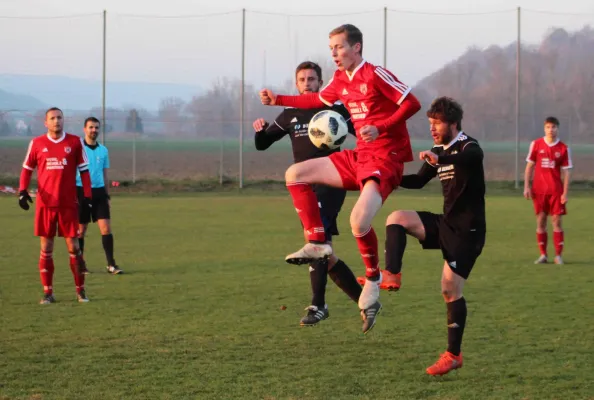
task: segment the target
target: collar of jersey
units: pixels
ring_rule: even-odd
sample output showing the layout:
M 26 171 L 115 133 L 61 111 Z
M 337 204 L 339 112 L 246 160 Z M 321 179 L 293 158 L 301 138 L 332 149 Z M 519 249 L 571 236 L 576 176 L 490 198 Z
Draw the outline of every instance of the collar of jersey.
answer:
M 543 136 L 543 139 L 544 143 L 550 147 L 552 147 L 556 145 L 560 142 L 560 140 L 558 137 L 556 141 L 550 144 L 546 141 L 546 137 Z
M 352 81 L 356 73 L 366 62 L 366 60 L 362 58 L 362 62 L 353 70 L 352 74 L 348 74 L 350 73 L 346 70 L 345 71 L 346 76 L 348 77 L 349 81 Z
M 64 140 L 66 136 L 65 132 L 62 132 L 62 136 L 59 139 L 55 140 L 49 135 L 49 133 L 46 135 L 49 140 L 54 143 L 59 143 Z
M 451 142 L 446 145 L 437 145 L 434 147 L 441 147 L 445 150 L 446 150 L 459 140 L 462 135 L 464 134 L 463 131 L 460 131 L 457 135 Z
M 83 142 L 85 146 L 93 150 L 94 150 L 99 147 L 100 143 L 96 143 L 95 145 L 91 145 L 87 143 L 85 139 L 83 139 Z

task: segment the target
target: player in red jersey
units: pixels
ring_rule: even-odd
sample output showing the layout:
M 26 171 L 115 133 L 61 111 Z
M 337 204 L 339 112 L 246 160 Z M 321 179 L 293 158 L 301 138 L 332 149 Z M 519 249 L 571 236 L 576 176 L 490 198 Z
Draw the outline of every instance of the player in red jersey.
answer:
M 52 285 L 54 268 L 53 258 L 54 238 L 57 234 L 65 238 L 70 258 L 70 266 L 75 282 L 78 302 L 88 302 L 84 287 L 86 265 L 80 251 L 78 241 L 78 204 L 76 186 L 76 170 L 80 171 L 85 196 L 85 206 L 90 207 L 92 192 L 87 158 L 80 137 L 63 132 L 63 112 L 57 108 L 50 108 L 46 113 L 45 122 L 48 132 L 31 140 L 26 154 L 20 179 L 19 194 L 19 206 L 27 211 L 32 200 L 28 192 L 28 188 L 33 171 L 37 167 L 38 187 L 35 217 L 34 234 L 40 237 L 41 251 L 39 266 L 41 281 L 44 291 L 44 296 L 39 304 L 49 304 L 55 302 Z
M 308 160 L 291 166 L 285 174 L 286 184 L 309 241 L 303 248 L 286 257 L 287 263 L 304 264 L 332 255 L 331 245 L 325 244 L 324 229 L 312 184 L 319 184 L 351 190 L 360 190 L 360 196 L 351 213 L 350 224 L 366 268 L 366 281 L 358 303 L 364 320 L 363 331 L 367 331 L 369 321 L 373 321 L 381 308 L 379 301 L 379 285 L 382 280 L 379 268 L 378 246 L 376 234 L 371 226 L 372 220 L 390 193 L 399 185 L 403 170 L 403 163 L 414 160 L 405 121 L 421 108 L 419 101 L 410 93 L 410 88 L 401 82 L 391 73 L 383 68 L 367 63 L 362 56 L 363 38 L 360 29 L 348 24 L 339 27 L 330 32 L 330 48 L 333 59 L 338 69 L 326 87 L 319 92 L 297 96 L 278 96 L 264 88 L 259 94 L 264 105 L 281 105 L 302 108 L 319 108 L 332 105 L 339 100 L 346 106 L 350 113 L 357 133 L 357 145 L 355 150 L 344 150 L 326 157 Z M 400 284 L 400 275 L 383 277 L 396 281 Z
M 562 215 L 566 215 L 566 208 L 570 179 L 570 169 L 573 168 L 569 147 L 558 139 L 559 120 L 553 116 L 545 119 L 544 128 L 545 137 L 534 140 L 531 144 L 526 161 L 524 195 L 526 199 L 532 199 L 537 219 L 537 241 L 541 255 L 534 264 L 543 264 L 548 262 L 547 251 L 547 219 L 548 215 L 552 216 L 553 233 L 554 237 L 555 256 L 554 263 L 563 265 L 562 254 L 564 243 L 564 234 L 562 226 Z

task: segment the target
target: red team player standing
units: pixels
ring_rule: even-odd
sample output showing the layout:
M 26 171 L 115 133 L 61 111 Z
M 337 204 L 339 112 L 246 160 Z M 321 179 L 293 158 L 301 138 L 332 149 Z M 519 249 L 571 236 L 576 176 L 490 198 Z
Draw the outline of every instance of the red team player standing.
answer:
M 544 127 L 545 136 L 532 142 L 526 160 L 524 196 L 528 199 L 532 199 L 537 219 L 537 241 L 541 255 L 534 263 L 539 264 L 548 263 L 547 246 L 547 216 L 552 215 L 553 235 L 555 254 L 554 263 L 563 265 L 562 254 L 564 243 L 564 234 L 561 219 L 566 213 L 566 207 L 570 178 L 570 170 L 573 166 L 569 149 L 567 145 L 558 139 L 559 120 L 554 117 L 549 117 L 545 120 Z M 532 187 L 530 185 L 533 172 Z
M 363 319 L 363 332 L 369 331 L 375 323 L 375 318 L 381 308 L 379 301 L 379 286 L 382 282 L 379 266 L 377 237 L 371 225 L 372 220 L 388 196 L 400 183 L 403 171 L 403 164 L 413 160 L 412 151 L 406 121 L 422 108 L 419 102 L 410 92 L 410 88 L 401 82 L 390 72 L 381 67 L 370 64 L 362 58 L 363 39 L 361 31 L 353 25 L 345 24 L 330 32 L 330 48 L 337 70 L 327 86 L 317 93 L 294 96 L 278 96 L 264 88 L 260 93 L 262 104 L 303 108 L 319 108 L 332 105 L 340 100 L 350 112 L 357 134 L 356 150 L 344 150 L 325 157 L 309 160 L 292 165 L 286 172 L 286 184 L 309 241 L 301 250 L 287 256 L 286 261 L 295 264 L 304 264 L 332 255 L 331 245 L 325 244 L 325 234 L 316 198 L 311 185 L 319 184 L 351 190 L 360 190 L 360 196 L 351 213 L 350 224 L 366 269 L 366 281 L 358 303 Z M 396 289 L 400 287 L 400 274 L 391 276 L 384 276 L 383 280 Z
M 26 154 L 20 179 L 19 194 L 19 205 L 27 211 L 32 200 L 28 192 L 33 170 L 37 167 L 38 187 L 35 216 L 34 234 L 40 237 L 41 249 L 39 264 L 40 276 L 44 292 L 41 304 L 49 304 L 55 302 L 53 294 L 53 281 L 54 265 L 53 258 L 54 238 L 56 234 L 65 238 L 70 258 L 70 266 L 76 287 L 77 298 L 79 302 L 87 302 L 84 285 L 86 266 L 80 251 L 78 241 L 78 206 L 76 186 L 76 170 L 80 171 L 83 186 L 85 202 L 84 206 L 91 207 L 91 183 L 88 167 L 88 162 L 83 146 L 81 138 L 63 131 L 63 112 L 57 108 L 51 108 L 46 112 L 45 125 L 48 129 L 47 133 L 31 140 Z

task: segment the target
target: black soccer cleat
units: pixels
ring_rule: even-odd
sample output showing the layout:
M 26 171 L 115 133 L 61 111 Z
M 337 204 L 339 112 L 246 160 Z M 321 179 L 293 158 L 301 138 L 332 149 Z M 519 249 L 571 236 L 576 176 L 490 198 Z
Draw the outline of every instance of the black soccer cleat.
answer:
M 77 301 L 80 303 L 85 303 L 90 301 L 88 297 L 87 297 L 84 289 L 77 293 Z
M 122 274 L 124 271 L 120 269 L 117 265 L 112 265 L 114 266 L 107 266 L 106 268 L 107 272 L 113 275 Z
M 39 304 L 43 305 L 55 303 L 56 300 L 55 299 L 53 295 L 54 294 L 44 294 L 43 298 L 41 299 Z
M 362 330 L 364 334 L 368 333 L 375 325 L 377 316 L 380 312 L 382 308 L 381 302 L 377 301 L 375 303 L 365 310 L 361 310 L 361 316 L 363 321 Z
M 314 326 L 323 320 L 329 318 L 329 312 L 327 307 L 321 308 L 316 307 L 318 306 L 311 305 L 306 308 L 307 314 L 301 319 L 300 324 L 302 326 Z

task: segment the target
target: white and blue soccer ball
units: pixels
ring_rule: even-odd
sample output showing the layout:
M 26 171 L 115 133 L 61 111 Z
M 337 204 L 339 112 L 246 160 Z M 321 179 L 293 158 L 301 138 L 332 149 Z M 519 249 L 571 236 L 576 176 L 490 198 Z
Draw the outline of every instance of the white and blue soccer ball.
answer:
M 348 126 L 346 121 L 342 115 L 332 110 L 323 110 L 314 115 L 308 125 L 308 134 L 311 141 L 315 146 L 321 149 L 335 149 L 341 146 L 345 140 L 348 134 Z

